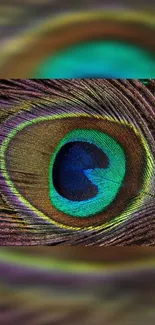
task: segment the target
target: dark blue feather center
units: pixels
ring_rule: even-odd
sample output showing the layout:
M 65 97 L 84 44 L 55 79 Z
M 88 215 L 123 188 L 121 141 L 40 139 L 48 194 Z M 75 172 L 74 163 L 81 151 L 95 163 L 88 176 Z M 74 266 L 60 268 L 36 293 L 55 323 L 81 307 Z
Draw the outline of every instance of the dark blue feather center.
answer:
M 75 141 L 66 144 L 61 148 L 56 157 L 53 168 L 53 183 L 56 190 L 60 195 L 70 200 L 75 201 L 81 201 L 89 199 L 93 197 L 98 193 L 98 189 L 96 185 L 92 184 L 92 182 L 88 179 L 84 173 L 85 170 L 97 168 L 107 168 L 109 164 L 109 160 L 103 151 L 93 144 L 86 142 L 79 141 Z

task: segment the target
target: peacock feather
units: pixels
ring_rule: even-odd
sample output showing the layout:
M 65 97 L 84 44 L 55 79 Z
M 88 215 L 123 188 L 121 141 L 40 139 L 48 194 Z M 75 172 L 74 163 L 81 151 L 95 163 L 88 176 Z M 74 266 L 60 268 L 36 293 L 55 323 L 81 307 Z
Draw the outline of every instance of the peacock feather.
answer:
M 54 245 L 58 244 L 73 245 L 128 245 L 135 244 L 150 245 L 155 243 L 155 107 L 154 102 L 155 80 L 123 80 L 87 79 L 55 80 L 9 80 L 0 81 L 1 130 L 0 136 L 1 192 L 0 215 L 0 245 L 26 245 L 41 244 Z
M 5 1 L 5 6 L 0 5 L 0 26 L 1 30 L 0 39 L 1 46 L 0 59 L 0 78 L 155 78 L 155 17 L 154 4 L 150 0 L 144 5 L 143 1 L 128 1 L 122 0 L 113 2 L 109 1 L 94 0 L 90 1 L 79 1 L 76 5 L 69 1 L 35 1 L 19 2 L 13 5 L 9 2 Z
M 3 293 L 0 298 L 0 316 L 1 324 L 8 325 L 22 324 L 41 325 L 74 325 L 72 324 L 80 325 L 99 325 L 103 324 L 110 325 L 153 325 L 155 322 L 155 284 L 154 280 L 155 272 L 155 252 L 154 248 L 97 248 L 89 248 L 85 247 L 77 248 L 73 247 L 49 248 L 42 247 L 38 248 L 28 248 L 0 249 L 0 290 Z

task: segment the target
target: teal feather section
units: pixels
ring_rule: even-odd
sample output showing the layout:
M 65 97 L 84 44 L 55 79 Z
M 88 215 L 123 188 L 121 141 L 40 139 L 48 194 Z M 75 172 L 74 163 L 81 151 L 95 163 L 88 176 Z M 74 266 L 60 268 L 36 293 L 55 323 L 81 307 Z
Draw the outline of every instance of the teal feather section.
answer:
M 41 63 L 35 70 L 33 74 L 34 78 L 82 78 L 149 78 L 155 78 L 155 62 L 153 54 L 135 45 L 121 42 L 111 41 L 98 41 L 94 42 L 89 42 L 70 47 L 54 56 L 50 56 L 44 59 Z

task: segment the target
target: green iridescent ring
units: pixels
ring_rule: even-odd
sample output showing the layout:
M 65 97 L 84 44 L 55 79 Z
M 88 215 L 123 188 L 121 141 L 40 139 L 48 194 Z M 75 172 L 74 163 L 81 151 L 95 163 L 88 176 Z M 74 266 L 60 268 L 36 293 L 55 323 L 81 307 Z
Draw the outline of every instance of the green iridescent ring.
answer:
M 111 203 L 115 198 L 122 184 L 125 175 L 126 169 L 126 159 L 124 151 L 121 147 L 112 137 L 107 134 L 94 130 L 79 129 L 72 131 L 65 136 L 59 144 L 54 154 L 53 154 L 50 166 L 49 185 L 50 183 L 50 198 L 53 205 L 59 210 L 69 215 L 77 217 L 87 217 L 93 215 L 102 211 L 111 204 Z M 88 142 L 91 144 L 93 144 L 102 150 L 107 156 L 109 160 L 109 167 L 105 169 L 94 168 L 82 171 L 81 172 L 94 184 L 98 187 L 98 192 L 96 196 L 90 199 L 83 201 L 78 202 L 74 202 L 63 197 L 57 192 L 54 186 L 53 181 L 52 172 L 56 156 L 62 147 L 66 144 L 75 141 Z M 70 183 L 70 177 L 67 182 Z M 79 187 L 78 186 L 78 181 L 75 186 Z

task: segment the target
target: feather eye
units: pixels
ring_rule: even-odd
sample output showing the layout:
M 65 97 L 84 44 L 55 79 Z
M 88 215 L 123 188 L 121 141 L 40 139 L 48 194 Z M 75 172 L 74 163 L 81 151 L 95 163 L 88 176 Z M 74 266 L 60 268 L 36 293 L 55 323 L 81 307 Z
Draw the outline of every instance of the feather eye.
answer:
M 9 117 L 2 125 L 1 140 L 1 177 L 3 199 L 20 214 L 13 219 L 18 228 L 21 223 L 21 238 L 30 236 L 29 243 L 35 242 L 54 243 L 63 241 L 70 244 L 81 242 L 85 244 L 107 243 L 109 239 L 117 242 L 123 231 L 123 242 L 130 240 L 130 233 L 126 230 L 128 225 L 136 228 L 147 219 L 148 212 L 152 218 L 152 228 L 154 217 L 154 199 L 155 193 L 154 154 L 155 150 L 154 127 L 155 112 L 153 107 L 154 96 L 150 90 L 138 80 L 89 80 L 35 80 L 15 81 L 11 80 L 1 83 L 1 94 L 9 99 L 1 99 L 4 115 L 6 111 L 10 112 Z M 133 242 L 140 239 L 136 235 L 140 229 L 136 229 L 136 233 L 132 230 Z M 155 81 L 148 81 L 152 88 Z M 2 215 L 1 224 L 6 226 Z M 140 231 L 145 231 L 145 223 Z M 9 214 L 6 221 L 9 222 Z
M 119 7 L 114 10 L 110 7 L 106 9 L 100 5 L 101 8 L 95 9 L 95 3 L 93 9 L 76 11 L 65 11 L 60 14 L 52 12 L 53 8 L 51 8 L 51 17 L 48 15 L 42 17 L 35 18 L 35 22 L 19 33 L 19 32 L 12 38 L 2 46 L 0 57 L 0 77 L 3 78 L 154 78 L 155 74 L 155 69 L 154 14 L 149 12 L 124 8 L 124 3 L 122 6 L 124 10 L 120 10 Z

